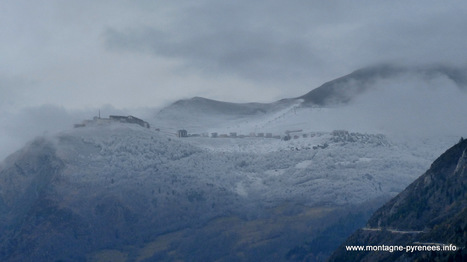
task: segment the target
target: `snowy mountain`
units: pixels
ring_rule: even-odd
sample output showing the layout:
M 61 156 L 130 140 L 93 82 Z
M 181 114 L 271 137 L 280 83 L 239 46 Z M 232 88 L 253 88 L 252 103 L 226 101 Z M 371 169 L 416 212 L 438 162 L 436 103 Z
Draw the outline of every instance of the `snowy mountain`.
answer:
M 283 135 L 286 130 L 303 129 L 314 131 L 330 131 L 340 129 L 362 132 L 379 133 L 405 133 L 404 129 L 418 133 L 432 129 L 437 136 L 447 130 L 438 130 L 444 124 L 438 123 L 452 117 L 451 123 L 457 123 L 456 119 L 464 118 L 461 112 L 467 109 L 464 102 L 467 95 L 467 69 L 444 66 L 407 67 L 391 65 L 381 65 L 358 70 L 337 79 L 328 82 L 300 97 L 284 99 L 270 103 L 235 103 L 218 101 L 198 97 L 178 101 L 161 110 L 155 117 L 152 124 L 173 133 L 178 129 L 185 129 L 194 133 L 212 132 L 225 133 L 234 132 L 246 134 L 253 132 L 272 132 Z M 466 126 L 455 126 L 454 130 L 460 130 Z M 401 131 L 400 126 L 404 126 Z
M 193 131 L 207 130 L 205 129 L 222 127 L 226 125 L 234 125 L 237 123 L 241 123 L 250 119 L 258 119 L 266 117 L 271 114 L 285 110 L 298 103 L 293 99 L 286 99 L 272 103 L 234 103 L 218 101 L 199 97 L 185 100 L 180 100 L 172 104 L 158 112 L 157 116 L 153 123 L 157 126 L 161 126 L 170 130 L 174 130 L 178 128 L 184 128 Z
M 198 98 L 179 101 L 162 110 L 152 119 L 146 119 L 152 128 L 145 128 L 136 124 L 105 121 L 98 125 L 86 125 L 50 136 L 36 139 L 4 161 L 0 167 L 0 261 L 154 261 L 194 260 L 209 261 L 279 261 L 293 258 L 290 251 L 305 242 L 317 241 L 334 231 L 332 241 L 315 253 L 314 259 L 321 262 L 353 230 L 363 225 L 378 204 L 400 192 L 420 174 L 446 147 L 459 139 L 456 133 L 413 135 L 408 130 L 425 130 L 422 114 L 408 124 L 396 125 L 398 117 L 407 116 L 390 111 L 392 118 L 376 114 L 389 110 L 377 98 L 384 94 L 387 101 L 401 96 L 387 96 L 388 88 L 402 83 L 426 86 L 436 91 L 430 96 L 413 95 L 410 106 L 422 106 L 412 102 L 422 96 L 424 104 L 432 97 L 439 98 L 436 86 L 447 85 L 451 90 L 449 104 L 462 106 L 457 84 L 464 80 L 456 73 L 413 74 L 383 67 L 371 71 L 358 71 L 317 88 L 332 91 L 283 100 L 268 104 L 256 103 L 237 104 Z M 342 88 L 353 90 L 352 84 L 357 80 L 367 84 L 349 99 L 338 96 Z M 347 104 L 320 103 L 336 96 Z M 187 137 L 175 137 L 178 129 L 187 129 Z M 407 136 L 397 133 L 395 127 L 402 128 Z M 463 118 L 449 109 L 452 117 Z M 390 106 L 398 110 L 404 105 Z M 434 109 L 422 109 L 425 114 Z M 438 130 L 435 125 L 427 131 Z M 356 219 L 347 221 L 347 215 Z
M 374 88 L 378 81 L 395 79 L 405 75 L 411 75 L 421 79 L 428 80 L 440 77 L 446 78 L 453 82 L 461 89 L 467 89 L 467 70 L 445 66 L 406 67 L 385 64 L 383 65 L 370 67 L 357 70 L 347 75 L 326 83 L 304 95 L 298 98 L 304 100 L 304 104 L 311 105 L 326 106 L 347 103 L 353 100 L 358 96 Z
M 308 137 L 286 141 L 270 138 L 176 138 L 157 131 L 130 124 L 112 123 L 108 125 L 73 129 L 53 137 L 38 139 L 8 158 L 0 169 L 0 185 L 1 257 L 3 261 L 43 261 L 59 258 L 66 261 L 95 260 L 112 255 L 156 260 L 189 259 L 192 250 L 199 250 L 198 258 L 237 260 L 242 252 L 249 254 L 247 260 L 255 260 L 253 254 L 260 252 L 262 261 L 277 258 L 284 259 L 286 253 L 304 238 L 314 235 L 306 225 L 311 223 L 318 228 L 333 224 L 331 217 L 339 217 L 349 205 L 359 206 L 382 197 L 394 195 L 415 178 L 411 175 L 421 172 L 428 164 L 427 155 L 417 155 L 394 144 L 382 135 L 372 135 L 346 132 L 316 133 Z M 224 232 L 226 226 L 242 232 L 231 235 L 221 235 L 224 242 L 217 255 L 197 244 L 196 238 Z M 294 220 L 295 226 L 284 231 L 284 226 Z M 255 232 L 246 233 L 253 224 L 258 225 Z M 253 245 L 241 245 L 245 240 Z M 264 238 L 273 240 L 262 242 Z

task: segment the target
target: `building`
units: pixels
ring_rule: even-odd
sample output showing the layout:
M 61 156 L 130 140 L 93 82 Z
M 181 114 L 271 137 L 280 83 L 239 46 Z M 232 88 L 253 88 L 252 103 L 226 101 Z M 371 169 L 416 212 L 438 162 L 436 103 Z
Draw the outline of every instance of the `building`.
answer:
M 177 136 L 180 137 L 188 137 L 188 133 L 187 130 L 181 129 L 183 130 L 178 130 L 177 132 Z
M 125 123 L 130 123 L 137 124 L 143 127 L 149 128 L 150 127 L 149 123 L 143 120 L 133 116 L 124 116 L 110 115 L 109 118 L 110 120 Z
M 345 130 L 335 130 L 330 133 L 334 136 L 348 136 L 349 134 L 349 132 Z
M 85 120 L 80 124 L 75 124 L 74 127 L 76 128 L 88 126 L 93 125 L 105 125 L 109 124 L 113 122 L 119 122 L 124 123 L 137 124 L 141 126 L 146 128 L 150 128 L 150 127 L 149 123 L 143 120 L 133 116 L 122 116 L 110 115 L 109 118 L 102 118 L 100 117 L 100 113 L 99 111 L 99 116 L 95 116 L 92 120 Z

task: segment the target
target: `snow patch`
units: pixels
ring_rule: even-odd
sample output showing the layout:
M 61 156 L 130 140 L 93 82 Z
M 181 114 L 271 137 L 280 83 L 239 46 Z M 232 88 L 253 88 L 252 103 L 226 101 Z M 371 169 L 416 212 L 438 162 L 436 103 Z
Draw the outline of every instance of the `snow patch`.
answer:
M 307 160 L 300 162 L 295 165 L 295 168 L 300 169 L 304 169 L 308 168 L 311 165 L 313 161 L 311 160 Z

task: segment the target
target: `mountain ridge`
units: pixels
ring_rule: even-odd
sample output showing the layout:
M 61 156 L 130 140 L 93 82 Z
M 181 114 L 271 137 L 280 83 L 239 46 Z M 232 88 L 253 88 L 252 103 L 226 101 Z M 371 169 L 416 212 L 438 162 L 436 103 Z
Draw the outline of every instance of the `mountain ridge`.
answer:
M 386 198 L 400 190 L 401 181 L 410 183 L 409 170 L 419 170 L 429 163 L 422 157 L 417 157 L 392 145 L 384 136 L 352 133 L 342 131 L 330 133 L 315 133 L 310 137 L 285 141 L 269 138 L 177 138 L 158 131 L 127 123 L 110 123 L 106 125 L 77 128 L 50 137 L 37 139 L 6 159 L 0 170 L 0 257 L 1 261 L 47 261 L 61 259 L 65 261 L 103 261 L 96 258 L 106 255 L 109 250 L 121 257 L 142 258 L 149 251 L 146 261 L 172 261 L 178 259 L 212 260 L 216 259 L 258 261 L 284 260 L 288 250 L 305 238 L 312 238 L 325 227 L 346 222 L 337 218 L 346 215 L 351 204 L 353 211 L 362 211 L 349 226 L 362 223 L 373 208 L 366 204 L 378 198 Z M 399 172 L 397 177 L 390 177 L 384 168 L 389 165 Z M 266 150 L 256 151 L 247 149 L 264 146 Z M 217 245 L 213 254 L 210 245 Z M 161 249 L 149 249 L 157 244 Z M 199 243 L 210 243 L 202 248 Z
M 366 228 L 358 230 L 352 235 L 334 252 L 329 261 L 405 261 L 415 261 L 422 259 L 426 261 L 450 261 L 447 259 L 457 259 L 454 261 L 466 261 L 462 258 L 467 258 L 466 248 L 467 240 L 467 140 L 461 139 L 458 143 L 449 149 L 436 160 L 426 172 L 412 183 L 403 191 L 376 211 L 367 222 Z M 388 245 L 407 246 L 414 245 L 418 243 L 440 243 L 444 245 L 456 245 L 455 252 L 419 252 L 413 253 L 403 252 L 378 252 L 346 251 L 346 246 L 375 246 Z M 414 232 L 405 234 L 401 232 Z
M 459 111 L 452 113 L 449 106 L 460 103 L 459 107 L 463 109 L 461 98 L 467 94 L 466 75 L 463 70 L 447 67 L 412 68 L 388 65 L 381 65 L 357 70 L 347 75 L 325 83 L 319 87 L 299 97 L 282 99 L 271 103 L 233 103 L 198 97 L 180 100 L 162 109 L 151 117 L 152 125 L 168 130 L 173 133 L 181 129 L 194 133 L 242 133 L 246 135 L 259 132 L 281 134 L 289 130 L 319 128 L 323 131 L 342 129 L 360 132 L 384 133 L 389 132 L 403 132 L 398 126 L 412 124 L 411 130 L 426 130 L 432 121 L 426 115 L 450 113 L 454 117 Z M 434 133 L 444 132 L 442 125 L 437 123 L 435 128 L 429 129 Z M 428 103 L 441 106 L 441 110 L 434 110 L 435 107 L 427 107 Z M 421 111 L 425 112 L 422 116 L 417 116 Z M 406 117 L 396 117 L 397 114 Z M 383 121 L 384 117 L 390 121 Z M 394 108 L 394 104 L 400 105 Z
M 339 235 L 330 242 L 346 237 L 356 226 L 365 222 L 376 206 L 367 204 L 378 199 L 387 199 L 398 193 L 429 165 L 446 143 L 443 139 L 429 143 L 400 144 L 385 135 L 365 129 L 361 132 L 326 125 L 326 119 L 331 119 L 343 111 L 303 105 L 305 98 L 279 100 L 273 103 L 228 103 L 197 97 L 180 101 L 164 112 L 171 129 L 164 129 L 159 117 L 147 128 L 127 123 L 105 123 L 76 128 L 32 142 L 8 158 L 0 167 L 0 259 L 8 261 L 27 261 L 26 255 L 44 261 L 59 259 L 66 261 L 100 261 L 110 253 L 127 260 L 158 261 L 189 260 L 195 256 L 200 260 L 285 260 L 288 251 L 305 240 L 319 242 L 331 231 Z M 173 130 L 186 128 L 192 136 L 176 137 Z M 336 243 L 326 243 L 326 251 L 320 251 L 319 257 L 328 256 Z M 350 208 L 355 212 L 351 223 L 342 219 Z M 273 134 L 290 134 L 289 140 L 274 139 Z M 208 132 L 219 132 L 219 136 L 209 137 Z M 214 254 L 209 245 L 217 247 Z
M 238 110 L 244 106 L 244 110 L 248 108 L 262 112 L 265 108 L 269 108 L 275 104 L 288 103 L 286 102 L 301 100 L 303 105 L 308 106 L 331 106 L 349 103 L 357 96 L 371 89 L 371 84 L 374 84 L 377 80 L 386 79 L 403 74 L 413 74 L 428 78 L 439 76 L 444 76 L 451 80 L 461 89 L 467 89 L 467 70 L 464 68 L 441 65 L 436 65 L 420 67 L 413 67 L 388 64 L 381 64 L 379 65 L 362 68 L 354 71 L 348 74 L 326 82 L 303 95 L 291 98 L 285 98 L 269 103 L 259 103 L 255 102 L 241 103 L 228 102 L 200 97 L 195 97 L 188 99 L 179 100 L 168 106 L 181 104 L 186 105 L 194 104 L 195 105 L 201 101 L 205 101 L 204 105 L 210 103 L 210 109 L 226 107 L 236 108 Z

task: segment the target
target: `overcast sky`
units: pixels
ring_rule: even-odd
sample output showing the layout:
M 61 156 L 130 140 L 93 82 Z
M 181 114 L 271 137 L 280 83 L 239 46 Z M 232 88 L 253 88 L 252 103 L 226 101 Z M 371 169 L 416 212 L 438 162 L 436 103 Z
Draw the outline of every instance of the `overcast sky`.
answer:
M 362 67 L 380 63 L 420 64 L 441 63 L 464 66 L 466 59 L 465 45 L 467 41 L 467 1 L 379 1 L 369 0 L 347 1 L 273 0 L 263 1 L 179 0 L 163 1 L 141 0 L 82 0 L 78 1 L 50 0 L 45 1 L 3 0 L 0 5 L 0 109 L 3 122 L 39 109 L 62 118 L 71 110 L 81 116 L 84 110 L 102 108 L 160 107 L 178 99 L 199 96 L 226 101 L 241 102 L 255 101 L 268 102 L 282 98 L 299 96 L 328 81 Z
M 187 1 L 112 0 L 106 1 L 41 1 L 5 0 L 0 6 L 0 106 L 2 110 L 47 104 L 62 106 L 68 109 L 79 109 L 110 104 L 116 107 L 157 106 L 182 98 L 201 96 L 228 101 L 272 101 L 276 99 L 301 95 L 325 82 L 359 68 L 380 62 L 419 63 L 445 62 L 456 64 L 465 62 L 465 52 L 467 16 L 467 3 L 460 1 L 313 1 L 306 0 L 230 1 L 209 0 Z

